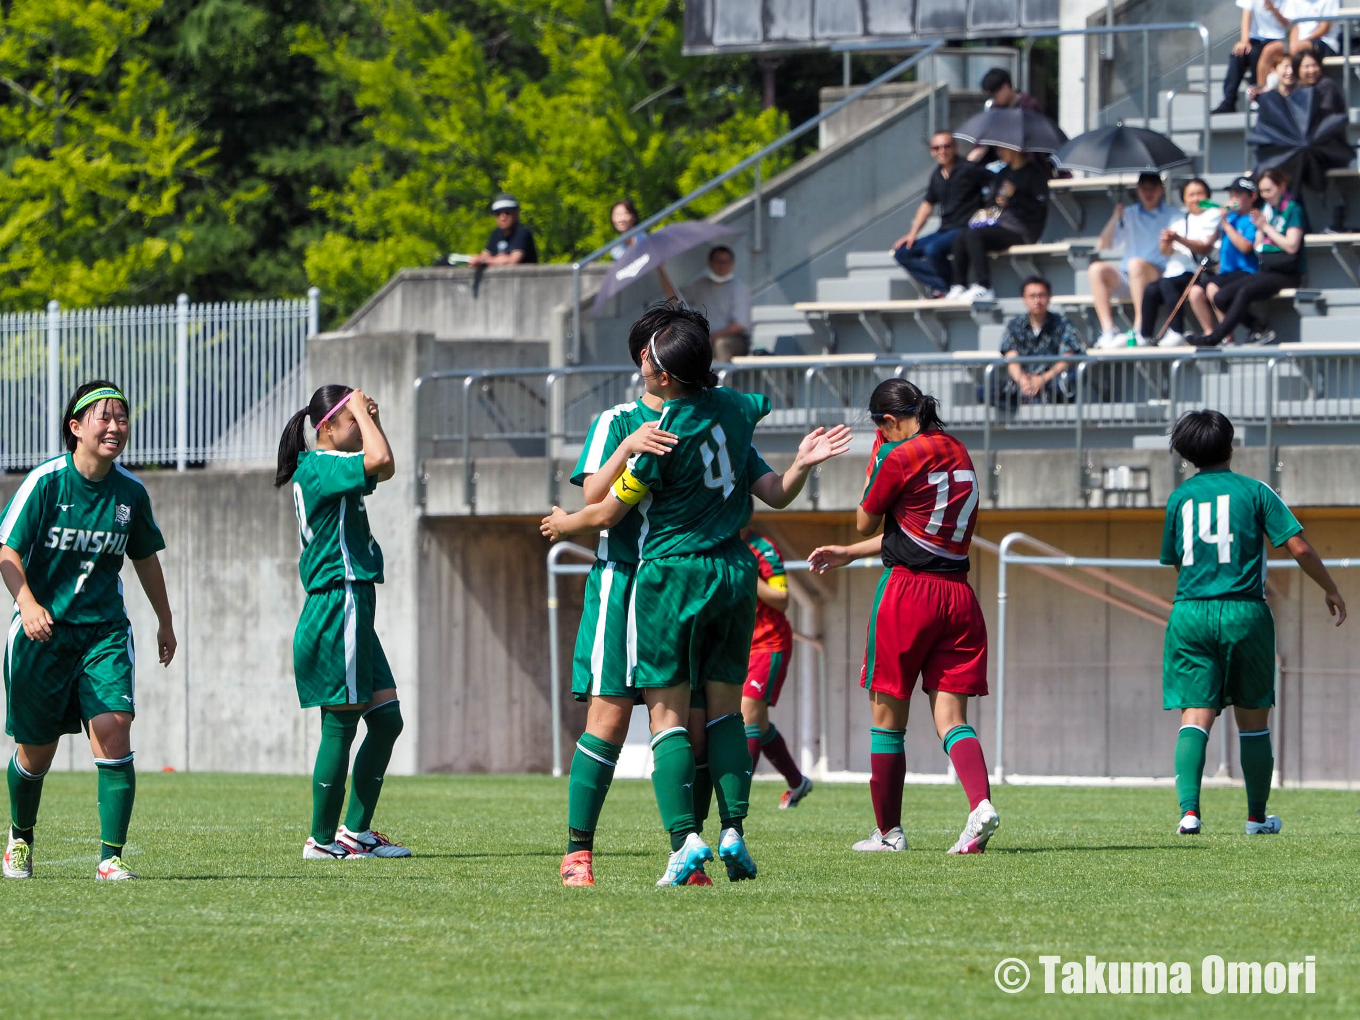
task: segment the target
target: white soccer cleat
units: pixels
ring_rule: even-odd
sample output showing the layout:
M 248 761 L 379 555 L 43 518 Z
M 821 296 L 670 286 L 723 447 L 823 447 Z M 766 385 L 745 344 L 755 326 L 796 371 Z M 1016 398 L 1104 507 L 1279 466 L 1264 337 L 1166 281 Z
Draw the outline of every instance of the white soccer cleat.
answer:
M 374 857 L 385 858 L 403 858 L 412 856 L 411 850 L 403 845 L 392 841 L 381 833 L 371 829 L 356 833 L 341 825 L 337 831 L 335 842 L 345 847 L 353 854 L 367 854 Z
M 1278 834 L 1282 828 L 1282 821 L 1277 815 L 1267 815 L 1263 822 L 1246 821 L 1245 830 L 1246 835 L 1265 834 Z
M 30 846 L 26 841 L 15 839 L 11 832 L 3 858 L 3 877 L 8 878 L 23 879 L 32 877 L 32 851 Z
M 984 799 L 970 813 L 965 826 L 957 841 L 947 853 L 954 854 L 980 854 L 984 852 L 988 841 L 998 828 L 1000 820 L 997 811 L 988 799 Z
M 670 854 L 666 871 L 656 883 L 658 887 L 686 885 L 693 874 L 701 868 L 705 862 L 713 860 L 713 853 L 697 833 L 692 832 L 687 836 L 684 844 L 677 850 Z
M 863 852 L 902 852 L 908 850 L 908 844 L 903 829 L 898 825 L 885 834 L 876 827 L 869 838 L 853 843 L 852 850 Z
M 784 810 L 795 807 L 813 790 L 813 781 L 804 775 L 796 787 L 787 789 L 781 797 L 778 808 Z
M 374 855 L 365 851 L 355 852 L 337 840 L 327 844 L 321 844 L 309 835 L 304 845 L 303 860 L 339 860 L 368 858 Z
M 1191 813 L 1186 813 L 1180 821 L 1177 832 L 1181 835 L 1199 835 L 1202 831 L 1202 822 L 1198 815 Z
M 116 855 L 100 862 L 96 875 L 96 879 L 102 881 L 119 881 L 136 879 L 140 877 L 129 870 L 120 857 Z

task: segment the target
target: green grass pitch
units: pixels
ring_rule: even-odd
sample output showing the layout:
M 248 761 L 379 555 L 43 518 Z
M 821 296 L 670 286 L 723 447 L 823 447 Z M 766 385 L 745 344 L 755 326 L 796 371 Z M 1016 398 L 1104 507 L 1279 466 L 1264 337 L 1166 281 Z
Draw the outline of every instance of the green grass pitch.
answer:
M 597 842 L 597 888 L 563 890 L 556 875 L 564 841 L 566 781 L 539 777 L 427 777 L 390 780 L 378 826 L 414 848 L 414 859 L 306 863 L 299 858 L 310 814 L 306 778 L 154 774 L 142 776 L 127 859 L 143 880 L 107 886 L 94 881 L 96 825 L 93 776 L 62 774 L 47 780 L 33 882 L 0 882 L 0 1000 L 6 1017 L 581 1017 L 1136 1017 L 1360 1016 L 1359 798 L 1354 793 L 1283 791 L 1271 801 L 1286 823 L 1279 837 L 1243 837 L 1241 790 L 1206 790 L 1207 835 L 1177 838 L 1174 794 L 1168 789 L 1001 788 L 995 797 L 1004 822 L 985 857 L 947 857 L 967 807 L 957 787 L 908 787 L 906 799 L 910 853 L 852 854 L 848 846 L 873 826 L 865 787 L 821 785 L 796 811 L 778 812 L 776 784 L 756 783 L 748 834 L 761 877 L 733 885 L 716 868 L 714 889 L 655 889 L 666 849 L 648 783 L 620 780 L 611 793 Z M 1044 995 L 1037 956 L 1192 962 L 1195 992 L 1185 996 Z M 1213 996 L 1200 990 L 1199 960 L 1210 953 L 1245 961 L 1317 960 L 1315 995 Z M 1006 996 L 994 986 L 994 967 L 1006 956 L 1027 960 L 1035 978 L 1023 993 Z

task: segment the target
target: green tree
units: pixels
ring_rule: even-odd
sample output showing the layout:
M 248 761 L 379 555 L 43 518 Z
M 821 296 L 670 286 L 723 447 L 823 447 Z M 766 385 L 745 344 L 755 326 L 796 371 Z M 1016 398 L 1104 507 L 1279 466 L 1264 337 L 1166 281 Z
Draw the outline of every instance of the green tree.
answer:
M 6 308 L 38 308 L 51 297 L 69 304 L 130 303 L 164 296 L 177 265 L 185 261 L 207 204 L 229 220 L 239 202 L 236 196 L 211 195 L 205 185 L 214 153 L 192 128 L 169 114 L 169 85 L 136 48 L 160 0 L 16 0 L 0 8 L 0 86 L 9 92 L 0 113 L 0 302 Z
M 783 132 L 787 121 L 776 111 L 759 112 L 759 95 L 749 87 L 717 85 L 698 62 L 682 57 L 679 6 L 667 0 L 483 0 L 434 6 L 411 0 L 355 0 L 370 13 L 378 31 L 334 36 L 310 27 L 299 32 L 297 49 L 315 61 L 329 79 L 349 85 L 369 149 L 340 188 L 314 188 L 313 203 L 329 223 L 324 236 L 307 246 L 307 273 L 340 308 L 352 308 L 401 267 L 428 264 L 443 252 L 480 250 L 491 227 L 485 204 L 494 192 L 507 189 L 519 197 L 546 259 L 562 261 L 583 255 L 614 236 L 606 215 L 612 200 L 631 195 L 644 210 L 659 208 Z M 749 181 L 734 183 L 691 212 L 701 216 L 749 189 Z M 499 26 L 493 45 L 507 49 L 512 59 L 488 59 L 488 26 Z M 772 159 L 766 174 L 783 165 Z

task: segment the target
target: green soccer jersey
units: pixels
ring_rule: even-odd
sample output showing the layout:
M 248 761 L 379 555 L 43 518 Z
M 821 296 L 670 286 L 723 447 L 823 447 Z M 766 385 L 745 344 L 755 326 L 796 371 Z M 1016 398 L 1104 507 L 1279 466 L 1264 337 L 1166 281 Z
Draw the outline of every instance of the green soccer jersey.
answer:
M 117 623 L 127 621 L 120 574 L 125 554 L 138 561 L 166 548 L 145 487 L 132 473 L 115 463 L 105 478 L 97 482 L 86 479 L 76 468 L 69 453 L 46 461 L 28 474 L 0 517 L 0 541 L 22 556 L 27 581 L 37 601 L 61 624 Z
M 301 453 L 291 482 L 302 550 L 299 565 L 299 572 L 305 590 L 310 593 L 323 591 L 356 581 L 378 584 L 383 582 L 383 560 L 381 551 L 370 531 L 363 497 L 375 490 L 377 477 L 364 475 L 363 452 L 316 450 Z
M 597 417 L 588 431 L 584 447 L 570 480 L 574 485 L 583 486 L 586 477 L 599 471 L 624 440 L 643 423 L 658 420 L 662 414 L 639 400 L 614 406 Z M 601 532 L 596 557 L 601 561 L 634 564 L 638 562 L 639 539 L 642 519 L 638 513 L 630 513 L 614 527 Z
M 1202 599 L 1265 598 L 1266 539 L 1277 548 L 1303 528 L 1279 496 L 1268 485 L 1225 469 L 1201 471 L 1174 490 L 1168 502 L 1160 562 L 1180 567 L 1175 601 Z
M 639 543 L 640 559 L 701 553 L 736 537 L 749 518 L 749 489 L 751 481 L 770 470 L 753 450 L 752 439 L 756 423 L 770 411 L 769 399 L 760 394 L 744 394 L 725 388 L 705 389 L 694 396 L 666 402 L 661 412 L 661 427 L 679 436 L 677 444 L 664 457 L 645 453 L 634 457 L 614 487 L 615 496 L 635 505 L 640 520 Z

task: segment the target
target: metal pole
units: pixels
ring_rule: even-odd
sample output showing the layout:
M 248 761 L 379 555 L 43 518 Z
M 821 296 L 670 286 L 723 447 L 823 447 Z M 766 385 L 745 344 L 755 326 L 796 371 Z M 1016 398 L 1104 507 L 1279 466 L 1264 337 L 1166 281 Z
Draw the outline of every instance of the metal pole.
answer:
M 581 313 L 582 295 L 581 262 L 573 262 L 572 267 L 573 304 L 571 337 L 565 353 L 567 364 L 578 364 L 582 348 L 581 335 Z
M 1004 745 L 1006 654 L 1008 591 L 1007 564 L 1010 550 L 1014 543 L 1024 536 L 1017 532 L 1004 536 L 998 551 L 996 668 L 996 707 L 995 722 L 996 728 L 993 773 L 994 780 L 998 783 L 1004 782 Z
M 464 465 L 464 501 L 470 512 L 475 512 L 475 494 L 470 446 L 471 440 L 471 403 L 470 392 L 474 379 L 473 375 L 464 379 L 463 390 L 463 440 L 462 444 Z
M 189 438 L 188 381 L 188 319 L 189 299 L 187 294 L 180 293 L 176 303 L 176 360 L 175 377 L 176 399 L 176 461 L 177 471 L 184 472 L 187 468 Z
M 1212 148 L 1211 119 L 1211 44 L 1208 30 L 1202 23 L 1198 28 L 1203 50 L 1204 95 L 1203 104 L 1203 124 L 1204 151 L 1203 170 L 1206 175 L 1211 172 Z
M 757 254 L 763 250 L 763 204 L 761 163 L 756 163 L 754 173 L 753 204 L 753 214 L 754 218 L 752 252 Z
M 936 104 L 938 97 L 938 87 L 936 82 L 933 78 L 929 84 L 927 108 L 928 128 L 928 138 L 933 138 L 937 131 L 937 115 Z
M 1149 32 L 1145 29 L 1142 33 L 1143 67 L 1143 98 L 1145 129 L 1150 129 L 1151 115 L 1151 85 L 1149 39 Z
M 49 456 L 56 456 L 61 450 L 61 425 L 58 412 L 61 408 L 60 385 L 60 308 L 58 300 L 52 299 L 47 305 L 47 380 L 46 417 L 48 424 L 47 447 Z
M 1021 63 L 1019 74 L 1022 90 L 1028 92 L 1030 88 L 1031 69 L 1033 38 L 1027 36 L 1023 41 Z
M 848 88 L 851 84 L 852 75 L 851 72 L 851 55 L 848 50 L 842 54 L 843 58 L 842 63 L 842 71 L 843 87 Z
M 308 338 L 319 334 L 319 306 L 320 288 L 313 286 L 307 290 L 308 308 L 307 334 Z
M 1343 69 L 1343 95 L 1345 108 L 1349 111 L 1351 104 L 1351 79 L 1353 72 L 1350 62 L 1351 51 L 1350 38 L 1351 23 L 1349 22 L 1344 25 L 1342 35 L 1344 64 Z
M 1083 397 L 1084 376 L 1088 363 L 1083 361 L 1077 365 L 1075 391 L 1075 409 L 1076 413 L 1075 428 L 1076 463 L 1078 474 L 1077 496 L 1082 506 L 1085 502 L 1087 480 L 1084 459 L 1083 412 L 1084 408 Z
M 559 551 L 566 547 L 559 544 L 550 548 L 547 558 L 547 603 L 548 609 L 550 676 L 550 712 L 552 723 L 552 776 L 558 777 L 562 776 L 561 745 L 561 730 L 562 726 L 559 665 L 558 660 L 559 638 L 557 586 L 555 569 Z
M 1267 483 L 1274 491 L 1279 492 L 1278 464 L 1274 440 L 1274 379 L 1278 358 L 1272 357 L 1267 361 L 1266 370 L 1265 405 L 1265 443 L 1267 458 Z
M 995 382 L 994 363 L 990 362 L 984 367 L 983 386 L 983 408 L 984 420 L 983 424 L 984 464 L 988 479 L 987 490 L 989 505 L 995 509 L 997 498 L 997 492 L 994 484 L 995 474 L 992 445 L 992 400 Z
M 559 373 L 550 372 L 545 379 L 546 399 L 545 446 L 546 479 L 547 485 L 547 505 L 550 509 L 557 501 L 555 441 L 557 413 L 554 404 L 556 383 Z

